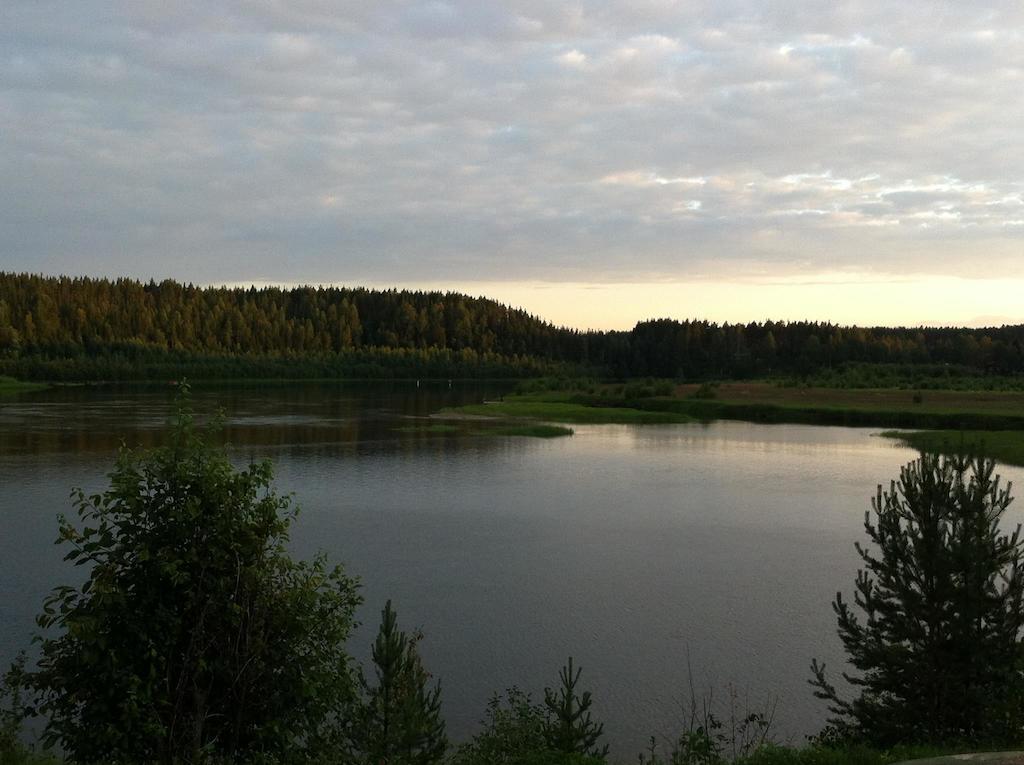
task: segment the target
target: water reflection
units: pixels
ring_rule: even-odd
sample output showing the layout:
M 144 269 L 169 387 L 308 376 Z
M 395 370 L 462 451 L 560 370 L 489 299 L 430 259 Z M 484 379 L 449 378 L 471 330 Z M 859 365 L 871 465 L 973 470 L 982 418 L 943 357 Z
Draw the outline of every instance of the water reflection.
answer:
M 262 446 L 275 447 L 367 443 L 384 439 L 402 448 L 449 450 L 466 432 L 440 433 L 417 427 L 426 418 L 445 407 L 478 402 L 510 390 L 508 383 L 460 384 L 395 382 L 388 384 L 272 384 L 266 387 L 203 388 L 193 391 L 194 410 L 208 416 L 220 410 L 225 417 L 220 437 L 235 447 Z M 173 411 L 174 389 L 170 387 L 135 389 L 111 386 L 103 387 L 67 387 L 0 399 L 0 455 L 113 453 L 123 445 L 149 447 L 160 444 L 169 415 Z
M 443 406 L 484 399 L 500 392 L 489 388 L 315 386 L 197 390 L 197 410 L 225 409 L 227 438 L 238 461 L 271 457 L 281 492 L 293 492 L 303 511 L 291 541 L 301 557 L 322 549 L 364 580 L 364 627 L 351 644 L 355 655 L 366 657 L 377 611 L 391 597 L 405 625 L 425 628 L 424 656 L 444 684 L 446 717 L 456 738 L 471 733 L 491 692 L 516 683 L 535 692 L 556 681 L 558 668 L 571 652 L 582 667 L 619 759 L 630 760 L 652 733 L 671 733 L 677 717 L 674 702 L 687 686 L 687 653 L 698 674 L 697 683 L 734 681 L 757 697 L 778 693 L 780 730 L 797 738 L 818 728 L 826 713 L 805 684 L 811 656 L 837 666 L 842 656 L 829 603 L 837 589 L 851 590 L 864 513 L 875 484 L 888 481 L 914 453 L 859 429 L 721 422 L 709 425 L 577 426 L 575 437 L 550 440 L 474 436 L 406 429 Z M 155 445 L 170 406 L 171 391 L 64 389 L 0 402 L 0 664 L 28 642 L 38 604 L 50 587 L 73 576 L 53 543 L 56 513 L 69 511 L 68 488 L 101 489 L 119 443 Z M 1004 476 L 1022 486 L 1020 469 L 1002 469 Z

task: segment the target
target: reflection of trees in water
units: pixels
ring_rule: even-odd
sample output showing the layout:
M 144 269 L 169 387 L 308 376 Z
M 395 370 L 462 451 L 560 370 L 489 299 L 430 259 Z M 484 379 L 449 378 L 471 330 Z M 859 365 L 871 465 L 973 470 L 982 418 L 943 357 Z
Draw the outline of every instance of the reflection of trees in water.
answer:
M 201 418 L 210 419 L 219 409 L 226 419 L 219 437 L 234 448 L 267 447 L 276 454 L 340 456 L 355 456 L 379 442 L 387 452 L 417 451 L 451 452 L 469 439 L 486 442 L 463 431 L 440 433 L 425 427 L 424 419 L 444 407 L 479 401 L 505 386 L 442 386 L 414 388 L 414 382 L 389 386 L 293 385 L 206 389 L 195 393 L 195 409 Z M 172 389 L 138 391 L 86 388 L 63 388 L 0 405 L 0 456 L 59 454 L 110 454 L 122 446 L 151 448 L 162 444 L 173 393 Z M 259 456 L 266 456 L 268 450 L 261 448 Z

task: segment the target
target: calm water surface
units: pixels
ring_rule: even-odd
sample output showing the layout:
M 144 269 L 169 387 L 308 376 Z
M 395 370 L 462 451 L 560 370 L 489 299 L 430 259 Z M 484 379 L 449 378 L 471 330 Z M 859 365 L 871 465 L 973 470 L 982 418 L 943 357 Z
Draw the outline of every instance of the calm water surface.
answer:
M 825 713 L 805 682 L 812 656 L 839 668 L 842 655 L 829 602 L 838 588 L 850 592 L 857 561 L 852 543 L 862 537 L 863 515 L 876 484 L 889 481 L 914 454 L 864 429 L 723 422 L 710 425 L 576 426 L 576 436 L 552 440 L 415 433 L 414 425 L 441 407 L 498 395 L 498 388 L 397 385 L 387 387 L 300 386 L 198 391 L 195 406 L 201 411 L 225 410 L 233 453 L 239 461 L 268 457 L 275 461 L 278 490 L 293 493 L 304 510 L 292 535 L 296 555 L 323 550 L 363 579 L 365 600 L 351 652 L 365 658 L 384 600 L 392 598 L 405 627 L 423 627 L 426 664 L 441 679 L 449 730 L 457 739 L 472 733 L 491 693 L 514 684 L 540 695 L 569 654 L 576 658 L 615 753 L 628 761 L 652 734 L 672 734 L 691 671 L 697 691 L 732 683 L 756 702 L 778 696 L 777 731 L 796 741 L 819 728 Z M 74 578 L 54 544 L 56 514 L 70 511 L 69 488 L 102 489 L 119 443 L 153 445 L 169 410 L 169 392 L 68 389 L 0 400 L 0 664 L 29 642 L 40 601 L 52 586 Z M 1003 477 L 1019 482 L 1022 470 L 1003 467 Z

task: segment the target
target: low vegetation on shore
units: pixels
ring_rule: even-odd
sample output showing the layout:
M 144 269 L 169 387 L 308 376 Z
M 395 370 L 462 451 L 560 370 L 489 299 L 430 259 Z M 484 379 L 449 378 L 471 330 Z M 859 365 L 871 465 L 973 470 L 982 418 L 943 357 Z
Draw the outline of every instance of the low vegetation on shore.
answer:
M 48 386 L 42 383 L 24 382 L 8 376 L 0 376 L 0 395 L 36 391 L 46 389 Z
M 968 391 L 838 388 L 781 385 L 766 382 L 681 384 L 651 380 L 617 384 L 599 383 L 588 379 L 536 379 L 519 384 L 518 392 L 501 400 L 447 409 L 441 415 L 523 419 L 562 423 L 617 423 L 634 424 L 673 423 L 733 419 L 756 422 L 888 427 L 881 435 L 898 440 L 916 448 L 948 454 L 973 453 L 1016 465 L 1024 465 L 1024 391 Z
M 988 378 L 986 388 L 971 389 L 836 387 L 780 380 L 770 381 L 681 383 L 650 378 L 621 383 L 601 383 L 589 377 L 532 378 L 520 383 L 516 392 L 499 400 L 443 409 L 433 421 L 407 425 L 398 432 L 425 435 L 515 436 L 549 438 L 574 434 L 565 424 L 661 424 L 732 419 L 765 423 L 785 423 L 887 428 L 880 434 L 915 448 L 953 454 L 967 451 L 1014 465 L 1024 465 L 1024 393 L 1017 378 Z M 0 376 L 0 396 L 37 391 L 48 386 Z M 953 378 L 963 384 L 979 378 Z
M 977 454 L 992 458 L 1009 465 L 1024 466 L 1024 431 L 933 430 L 919 431 L 904 431 L 891 430 L 882 432 L 881 436 L 893 439 L 918 450 L 954 455 L 961 454 Z

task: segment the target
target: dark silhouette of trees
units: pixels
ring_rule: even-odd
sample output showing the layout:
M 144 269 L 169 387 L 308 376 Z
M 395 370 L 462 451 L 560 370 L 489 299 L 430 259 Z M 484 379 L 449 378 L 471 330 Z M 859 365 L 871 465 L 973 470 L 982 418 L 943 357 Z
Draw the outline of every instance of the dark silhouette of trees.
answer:
M 905 466 L 886 492 L 880 485 L 864 524 L 871 545 L 856 545 L 864 566 L 857 575 L 853 606 L 838 592 L 834 604 L 840 637 L 856 673 L 843 675 L 859 694 L 850 701 L 841 699 L 834 686 L 827 681 L 823 665 L 812 662 L 814 695 L 829 702 L 837 729 L 883 747 L 901 743 L 1008 743 L 1020 741 L 1024 695 L 1020 637 L 1024 622 L 1024 548 L 1019 527 L 1007 533 L 1000 525 L 1011 500 L 1010 487 L 1002 488 L 992 461 L 927 455 Z
M 582 670 L 573 666 L 573 658 L 569 657 L 568 662 L 560 671 L 560 688 L 556 691 L 546 687 L 544 694 L 544 703 L 548 713 L 548 717 L 544 732 L 547 745 L 552 751 L 596 757 L 603 759 L 608 756 L 608 747 L 597 745 L 603 731 L 603 724 L 594 722 L 591 715 L 592 697 L 589 691 L 578 693 L 577 688 Z
M 203 288 L 178 283 L 40 276 L 0 272 L 0 374 L 39 379 L 108 379 L 251 376 L 292 377 L 435 377 L 530 376 L 584 369 L 615 377 L 732 378 L 786 374 L 811 375 L 857 365 L 924 365 L 934 375 L 970 369 L 975 374 L 1024 375 L 1024 325 L 981 329 L 845 327 L 819 322 L 758 322 L 719 325 L 708 321 L 659 319 L 640 322 L 631 331 L 583 332 L 554 325 L 494 301 L 452 293 L 319 287 L 279 288 Z
M 430 676 L 424 668 L 416 646 L 423 636 L 418 632 L 409 635 L 397 628 L 397 617 L 389 599 L 381 614 L 381 624 L 371 652 L 376 683 L 372 684 L 361 678 L 364 700 L 353 731 L 354 749 L 367 765 L 386 763 L 390 765 L 432 765 L 443 758 L 448 746 L 444 721 L 441 715 L 440 683 L 428 688 Z

